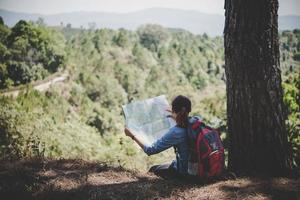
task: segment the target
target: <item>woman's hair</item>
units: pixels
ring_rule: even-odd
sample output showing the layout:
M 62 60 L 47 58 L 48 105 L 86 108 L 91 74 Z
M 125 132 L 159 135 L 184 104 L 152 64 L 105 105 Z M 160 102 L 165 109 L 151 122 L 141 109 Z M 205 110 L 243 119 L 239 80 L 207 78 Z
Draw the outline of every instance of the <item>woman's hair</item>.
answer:
M 191 101 L 186 97 L 182 95 L 178 95 L 172 102 L 172 111 L 176 113 L 177 115 L 175 120 L 176 120 L 177 125 L 183 128 L 186 128 L 188 125 L 188 116 L 190 111 L 191 113 Z

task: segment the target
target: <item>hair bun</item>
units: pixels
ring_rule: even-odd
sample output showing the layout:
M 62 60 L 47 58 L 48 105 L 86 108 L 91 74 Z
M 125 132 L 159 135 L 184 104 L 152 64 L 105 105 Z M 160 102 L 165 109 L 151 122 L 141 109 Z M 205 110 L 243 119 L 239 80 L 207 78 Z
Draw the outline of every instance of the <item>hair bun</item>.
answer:
M 172 110 L 176 113 L 177 113 L 181 111 L 191 112 L 191 101 L 186 97 L 182 95 L 180 95 L 176 97 L 172 102 Z

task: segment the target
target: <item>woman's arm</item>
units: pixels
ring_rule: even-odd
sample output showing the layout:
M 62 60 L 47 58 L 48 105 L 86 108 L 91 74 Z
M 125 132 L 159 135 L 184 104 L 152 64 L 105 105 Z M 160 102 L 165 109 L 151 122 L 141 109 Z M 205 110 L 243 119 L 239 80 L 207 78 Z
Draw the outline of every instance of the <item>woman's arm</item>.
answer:
M 144 149 L 145 145 L 137 138 L 133 135 L 131 131 L 126 127 L 125 127 L 124 131 L 126 135 L 130 137 L 143 149 Z
M 181 142 L 184 138 L 182 134 L 177 133 L 173 128 L 168 131 L 163 137 L 159 139 L 155 142 L 152 145 L 148 146 L 144 144 L 136 138 L 128 128 L 125 128 L 124 133 L 125 131 L 125 134 L 133 139 L 144 151 L 147 155 L 151 155 L 156 154 L 169 148 Z
M 145 146 L 143 150 L 147 155 L 151 155 L 159 153 L 173 146 L 178 144 L 178 143 L 182 142 L 182 138 L 183 139 L 180 134 L 177 133 L 174 128 L 171 128 L 168 132 L 164 134 L 161 138 L 156 141 L 151 145 L 149 146 Z

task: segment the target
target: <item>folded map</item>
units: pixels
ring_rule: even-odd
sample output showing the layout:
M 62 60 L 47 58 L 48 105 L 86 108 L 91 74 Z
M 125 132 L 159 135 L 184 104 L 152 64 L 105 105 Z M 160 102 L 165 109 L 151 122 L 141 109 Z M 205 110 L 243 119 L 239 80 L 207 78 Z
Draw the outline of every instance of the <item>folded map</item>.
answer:
M 170 108 L 170 107 L 166 98 L 164 94 L 160 96 L 140 101 L 135 101 L 126 105 L 122 106 L 125 117 L 126 125 L 138 139 L 147 145 L 150 145 L 158 139 L 162 137 L 169 129 L 175 125 L 175 121 L 172 118 L 166 117 L 171 114 L 165 110 Z

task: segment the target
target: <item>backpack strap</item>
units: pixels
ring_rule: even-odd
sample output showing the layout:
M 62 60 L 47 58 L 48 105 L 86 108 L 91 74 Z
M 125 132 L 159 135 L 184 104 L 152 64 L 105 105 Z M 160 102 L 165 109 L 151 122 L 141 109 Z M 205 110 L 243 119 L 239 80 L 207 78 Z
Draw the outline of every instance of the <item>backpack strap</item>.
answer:
M 173 146 L 176 157 L 176 163 L 177 167 L 176 165 L 178 171 L 179 169 L 179 159 L 178 150 L 176 146 Z
M 204 163 L 200 162 L 202 161 L 202 157 L 200 157 L 202 155 L 198 154 L 199 157 L 197 159 L 198 161 L 198 175 L 201 177 L 205 176 L 204 175 Z M 197 137 L 196 146 L 196 151 L 199 152 L 200 152 L 200 143 L 204 136 L 202 130 Z M 197 123 L 198 125 L 195 126 L 201 125 L 198 123 Z

